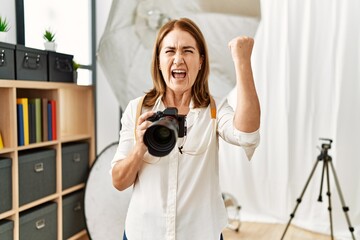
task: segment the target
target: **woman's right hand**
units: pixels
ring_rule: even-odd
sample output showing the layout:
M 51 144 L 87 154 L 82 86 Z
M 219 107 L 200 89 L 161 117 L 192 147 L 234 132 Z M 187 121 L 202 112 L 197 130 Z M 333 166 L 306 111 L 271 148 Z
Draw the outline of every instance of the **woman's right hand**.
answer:
M 144 155 L 147 150 L 147 148 L 145 144 L 144 143 L 143 139 L 146 129 L 153 123 L 147 120 L 147 119 L 152 116 L 153 116 L 155 112 L 153 111 L 148 111 L 150 112 L 146 112 L 140 115 L 136 124 L 136 144 L 135 148 L 138 148 Z

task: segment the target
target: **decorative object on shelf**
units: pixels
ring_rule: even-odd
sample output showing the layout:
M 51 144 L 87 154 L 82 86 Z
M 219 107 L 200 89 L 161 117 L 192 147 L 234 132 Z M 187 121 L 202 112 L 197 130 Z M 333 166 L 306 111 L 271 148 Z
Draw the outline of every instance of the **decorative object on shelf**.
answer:
M 74 83 L 78 83 L 77 82 L 78 73 L 77 70 L 80 66 L 80 64 L 73 60 L 72 62 L 73 68 L 73 79 Z
M 73 55 L 56 52 L 51 51 L 47 51 L 48 67 L 48 81 L 53 82 L 65 82 L 72 83 L 74 82 L 73 77 L 74 77 L 73 70 Z
M 4 148 L 4 146 L 2 138 L 1 131 L 0 132 L 0 149 Z
M 8 22 L 7 19 L 0 16 L 0 42 L 6 42 L 7 40 L 8 31 L 10 30 L 10 27 Z
M 55 33 L 49 28 L 47 29 L 46 29 L 43 35 L 43 39 L 45 40 L 44 44 L 45 48 L 45 50 L 52 51 L 56 51 L 57 45 L 57 43 L 55 41 Z

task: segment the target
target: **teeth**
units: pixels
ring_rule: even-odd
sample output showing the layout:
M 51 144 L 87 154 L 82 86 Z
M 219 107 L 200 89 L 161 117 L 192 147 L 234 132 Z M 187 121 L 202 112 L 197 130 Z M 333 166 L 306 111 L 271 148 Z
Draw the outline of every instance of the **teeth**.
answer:
M 174 73 L 185 73 L 185 70 L 173 70 Z

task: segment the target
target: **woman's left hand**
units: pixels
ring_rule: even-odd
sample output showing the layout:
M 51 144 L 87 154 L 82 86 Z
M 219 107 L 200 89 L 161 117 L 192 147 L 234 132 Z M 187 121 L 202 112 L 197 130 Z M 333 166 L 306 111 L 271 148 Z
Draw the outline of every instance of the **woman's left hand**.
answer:
M 250 37 L 244 36 L 240 36 L 233 39 L 228 43 L 228 47 L 230 48 L 232 56 L 232 58 L 234 62 L 239 62 L 250 61 L 253 47 L 254 43 L 254 39 Z

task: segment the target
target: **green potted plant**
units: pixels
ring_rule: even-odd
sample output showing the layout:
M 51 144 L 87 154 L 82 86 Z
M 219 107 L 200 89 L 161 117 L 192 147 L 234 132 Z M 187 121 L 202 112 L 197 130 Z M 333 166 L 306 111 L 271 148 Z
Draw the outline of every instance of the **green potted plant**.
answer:
M 0 42 L 6 42 L 7 38 L 8 32 L 10 29 L 9 23 L 8 23 L 7 19 L 0 16 Z
M 75 60 L 72 61 L 73 71 L 73 80 L 76 84 L 77 80 L 78 74 L 77 70 L 80 66 L 79 62 L 78 64 Z
M 43 34 L 43 39 L 45 40 L 44 44 L 45 48 L 45 50 L 52 51 L 56 51 L 57 45 L 55 41 L 55 33 L 49 28 L 45 30 Z

